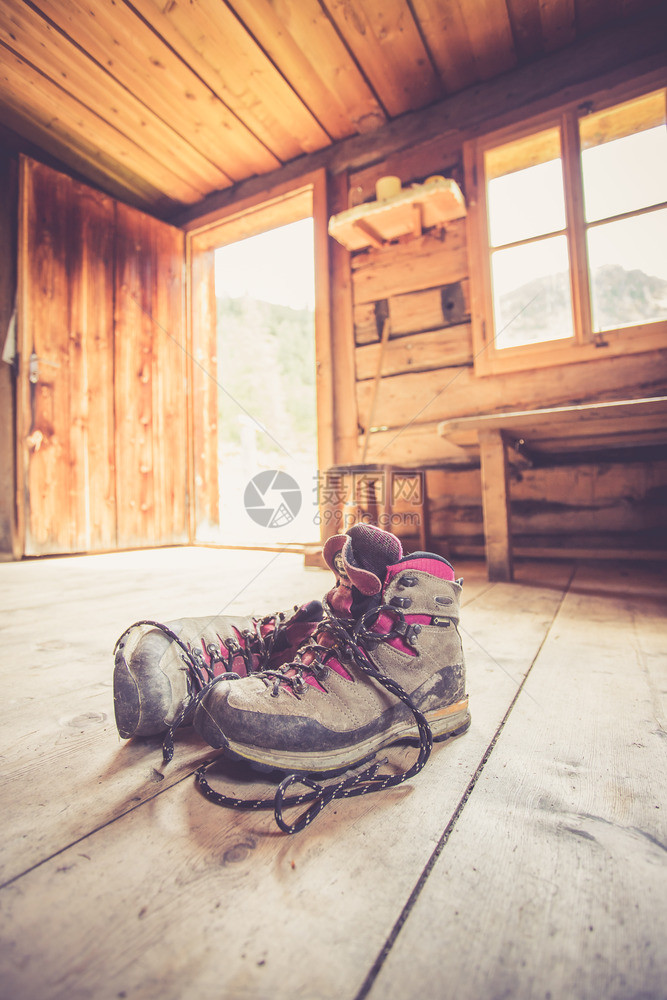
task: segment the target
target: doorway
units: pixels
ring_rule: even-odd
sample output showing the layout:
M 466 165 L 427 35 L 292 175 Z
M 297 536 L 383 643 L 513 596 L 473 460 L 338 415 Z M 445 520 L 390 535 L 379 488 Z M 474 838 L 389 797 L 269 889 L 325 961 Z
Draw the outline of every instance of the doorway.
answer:
M 254 198 L 249 198 L 194 224 L 187 238 L 192 280 L 190 294 L 192 350 L 191 408 L 193 451 L 193 537 L 198 542 L 269 548 L 301 547 L 320 540 L 318 470 L 333 464 L 333 407 L 329 313 L 329 279 L 326 178 L 323 170 Z
M 230 545 L 300 544 L 318 541 L 319 535 L 312 498 L 317 479 L 317 418 L 315 376 L 315 291 L 313 222 L 311 216 L 215 249 L 215 279 L 218 373 L 218 440 L 219 542 Z

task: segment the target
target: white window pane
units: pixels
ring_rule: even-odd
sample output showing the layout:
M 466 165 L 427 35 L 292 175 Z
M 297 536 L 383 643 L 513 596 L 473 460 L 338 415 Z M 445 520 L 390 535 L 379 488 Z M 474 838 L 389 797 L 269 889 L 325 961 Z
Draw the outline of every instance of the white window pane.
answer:
M 491 257 L 496 347 L 500 349 L 574 337 L 567 238 L 563 235 L 546 239 L 523 246 L 495 251 Z
M 490 240 L 492 246 L 498 246 L 565 229 L 565 208 L 561 159 L 554 159 L 489 180 L 488 188 L 488 209 Z
M 667 201 L 667 129 L 662 125 L 582 150 L 582 163 L 586 221 L 590 222 L 657 204 Z
M 667 208 L 632 218 L 597 226 L 589 230 L 587 236 L 591 287 L 593 328 L 595 332 L 667 319 Z

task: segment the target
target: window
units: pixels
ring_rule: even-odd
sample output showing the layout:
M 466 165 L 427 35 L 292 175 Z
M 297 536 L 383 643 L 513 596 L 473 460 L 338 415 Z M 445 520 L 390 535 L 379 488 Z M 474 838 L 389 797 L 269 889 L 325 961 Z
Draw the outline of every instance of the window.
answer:
M 661 92 L 584 118 L 579 122 L 588 267 L 590 278 L 593 332 L 598 332 L 667 319 L 667 129 L 665 125 L 665 93 Z
M 611 352 L 646 350 L 665 344 L 667 337 L 667 137 L 665 90 L 599 109 L 591 103 L 568 108 L 530 128 L 507 130 L 477 141 L 466 149 L 468 191 L 472 191 L 470 224 L 476 364 L 478 374 L 586 359 Z

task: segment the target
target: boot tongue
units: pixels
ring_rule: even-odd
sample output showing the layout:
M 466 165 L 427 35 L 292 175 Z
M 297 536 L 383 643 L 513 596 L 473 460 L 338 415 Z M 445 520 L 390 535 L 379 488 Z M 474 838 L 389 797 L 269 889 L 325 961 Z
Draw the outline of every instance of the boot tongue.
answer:
M 340 534 L 328 538 L 323 547 L 323 557 L 336 577 L 336 584 L 327 594 L 325 598 L 328 604 L 335 613 L 341 616 L 349 616 L 352 600 L 351 585 L 343 558 L 342 551 L 348 540 L 348 535 Z
M 358 524 L 351 527 L 346 534 L 329 537 L 323 547 L 323 557 L 338 579 L 336 585 L 325 597 L 335 615 L 346 618 L 357 617 L 379 600 L 389 566 L 402 558 L 402 545 L 397 537 L 379 528 L 365 524 Z M 301 656 L 301 665 L 305 668 L 304 675 L 305 681 L 319 688 L 319 683 L 308 667 L 315 657 L 315 653 L 306 648 Z M 353 679 L 337 658 L 331 656 L 327 660 L 328 666 L 348 679 Z M 324 632 L 315 634 L 316 642 L 324 646 L 335 646 L 335 641 L 332 636 Z
M 381 592 L 385 579 L 387 567 L 402 558 L 402 546 L 397 537 L 381 529 L 367 524 L 358 524 L 351 527 L 346 535 L 336 535 L 327 540 L 323 549 L 324 558 L 337 577 L 337 586 L 327 594 L 327 601 L 335 612 L 341 615 L 350 615 L 354 598 L 373 596 Z
M 394 535 L 374 526 L 362 523 L 355 525 L 349 529 L 347 542 L 342 553 L 346 571 L 351 582 L 362 594 L 367 596 L 379 593 L 384 583 L 388 566 L 400 560 L 402 556 L 402 547 L 398 538 Z
M 337 577 L 343 576 L 345 572 L 341 554 L 343 548 L 348 540 L 347 534 L 339 534 L 328 538 L 324 544 L 322 552 L 324 558 L 327 564 Z

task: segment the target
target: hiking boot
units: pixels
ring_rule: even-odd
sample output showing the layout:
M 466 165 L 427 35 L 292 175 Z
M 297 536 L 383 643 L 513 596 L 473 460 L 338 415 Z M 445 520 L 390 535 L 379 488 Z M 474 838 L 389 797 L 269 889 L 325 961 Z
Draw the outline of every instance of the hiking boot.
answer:
M 420 739 L 427 760 L 431 740 L 459 736 L 470 726 L 462 646 L 458 630 L 460 587 L 449 562 L 436 554 L 418 552 L 404 557 L 397 537 L 367 524 L 357 524 L 346 535 L 329 538 L 324 549 L 325 560 L 338 572 L 337 586 L 325 597 L 326 616 L 292 661 L 231 683 L 222 679 L 211 684 L 195 708 L 194 728 L 210 745 L 264 767 L 305 774 L 338 773 L 372 758 L 380 748 L 405 739 Z
M 129 627 L 118 640 L 115 647 L 114 688 L 114 705 L 117 728 L 121 737 L 156 735 L 191 723 L 194 709 L 194 697 L 217 676 L 243 677 L 260 668 L 272 668 L 290 659 L 304 639 L 310 635 L 323 614 L 321 602 L 313 601 L 290 614 L 281 612 L 263 618 L 223 616 L 179 619 L 162 624 L 148 621 L 139 622 Z

